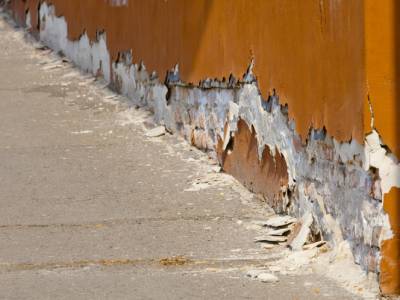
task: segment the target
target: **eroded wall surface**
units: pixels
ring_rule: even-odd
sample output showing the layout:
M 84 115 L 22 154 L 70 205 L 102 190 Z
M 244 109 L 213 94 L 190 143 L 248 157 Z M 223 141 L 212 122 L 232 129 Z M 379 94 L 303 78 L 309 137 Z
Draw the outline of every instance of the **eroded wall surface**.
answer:
M 365 4 L 365 15 L 366 75 L 366 82 L 368 95 L 372 108 L 373 126 L 378 130 L 389 149 L 398 157 L 400 157 L 400 123 L 399 119 L 400 113 L 400 17 L 400 2 L 395 0 L 387 0 L 379 1 L 367 0 Z M 384 242 L 382 246 L 382 267 L 381 280 L 385 291 L 400 290 L 400 187 L 395 185 L 385 191 L 385 210 L 390 213 L 391 224 L 394 235 L 393 239 Z M 366 104 L 365 123 L 365 132 L 371 132 L 370 113 Z
M 314 236 L 322 236 L 335 246 L 345 241 L 350 244 L 356 261 L 369 271 L 380 272 L 382 290 L 386 293 L 400 292 L 399 274 L 399 207 L 400 167 L 398 163 L 396 101 L 397 73 L 381 54 L 397 59 L 392 34 L 395 21 L 390 5 L 395 3 L 387 0 L 382 4 L 372 1 L 335 1 L 316 0 L 294 1 L 276 0 L 232 1 L 182 0 L 114 1 L 110 0 L 64 1 L 12 0 L 9 4 L 18 22 L 24 24 L 48 46 L 65 55 L 84 70 L 103 77 L 115 89 L 128 97 L 137 105 L 146 107 L 154 112 L 155 120 L 173 132 L 181 134 L 194 145 L 217 156 L 224 170 L 232 174 L 253 191 L 262 195 L 279 212 L 289 213 L 301 218 L 312 214 Z M 375 18 L 375 11 L 379 12 L 382 18 Z

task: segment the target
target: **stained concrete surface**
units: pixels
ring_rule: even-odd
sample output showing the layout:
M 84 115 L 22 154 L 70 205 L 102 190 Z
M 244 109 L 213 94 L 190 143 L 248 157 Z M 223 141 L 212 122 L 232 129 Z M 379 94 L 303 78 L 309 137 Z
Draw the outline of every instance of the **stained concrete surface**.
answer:
M 81 73 L 49 51 L 24 40 L 24 33 L 3 20 L 4 14 L 0 19 L 0 243 L 0 299 L 7 299 L 307 299 L 356 299 L 331 280 L 316 274 L 290 276 L 280 275 L 278 284 L 262 283 L 245 277 L 246 270 L 260 266 L 280 257 L 281 249 L 264 250 L 252 240 L 259 233 L 247 224 L 270 215 L 272 211 L 227 175 L 216 173 L 216 165 L 204 154 L 190 147 L 177 137 L 168 135 L 158 138 L 145 137 L 145 129 L 152 126 L 150 114 L 131 107 L 122 97 L 114 96 L 103 83 Z

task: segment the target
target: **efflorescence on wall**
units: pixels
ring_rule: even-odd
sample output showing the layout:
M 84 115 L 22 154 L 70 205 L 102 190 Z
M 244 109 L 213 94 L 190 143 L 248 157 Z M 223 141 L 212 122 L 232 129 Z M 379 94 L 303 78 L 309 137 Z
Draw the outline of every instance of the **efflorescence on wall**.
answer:
M 171 132 L 182 135 L 195 146 L 213 155 L 220 163 L 225 171 L 233 175 L 252 191 L 263 196 L 268 203 L 279 213 L 287 213 L 303 219 L 311 213 L 313 220 L 312 231 L 315 237 L 327 239 L 334 247 L 345 241 L 349 243 L 353 252 L 355 261 L 368 271 L 381 272 L 381 281 L 385 283 L 383 291 L 389 293 L 399 292 L 400 288 L 396 271 L 399 262 L 394 260 L 399 250 L 392 241 L 396 241 L 398 224 L 393 224 L 393 216 L 396 205 L 385 201 L 385 196 L 400 187 L 400 166 L 396 157 L 384 143 L 373 125 L 364 140 L 353 139 L 348 143 L 329 131 L 329 127 L 320 129 L 309 128 L 308 134 L 300 133 L 290 112 L 292 106 L 283 101 L 273 89 L 263 99 L 260 78 L 255 76 L 257 56 L 248 59 L 249 67 L 241 78 L 237 79 L 232 75 L 228 78 L 220 80 L 203 77 L 198 85 L 190 84 L 180 72 L 181 63 L 168 71 L 165 80 L 161 71 L 146 68 L 146 60 L 134 62 L 131 50 L 119 49 L 118 56 L 114 57 L 109 40 L 111 34 L 100 29 L 94 38 L 82 31 L 78 39 L 71 39 L 67 19 L 56 14 L 57 7 L 44 2 L 39 4 L 37 18 L 19 1 L 12 1 L 14 11 L 24 8 L 26 26 L 37 32 L 41 40 L 50 47 L 66 56 L 82 69 L 96 76 L 101 76 L 116 90 L 129 98 L 135 105 L 147 108 L 152 111 L 156 122 L 164 125 Z M 127 1 L 117 1 L 107 5 L 128 6 Z M 353 125 L 347 127 L 347 133 L 355 130 L 357 119 Z M 313 85 L 313 81 L 304 83 Z

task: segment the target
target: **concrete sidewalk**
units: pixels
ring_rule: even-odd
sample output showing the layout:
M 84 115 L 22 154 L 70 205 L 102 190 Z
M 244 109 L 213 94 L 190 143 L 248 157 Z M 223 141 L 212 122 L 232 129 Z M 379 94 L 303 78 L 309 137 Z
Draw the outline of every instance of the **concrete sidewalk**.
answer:
M 0 243 L 0 299 L 275 299 L 353 299 L 357 298 L 330 280 L 319 275 L 278 275 L 279 283 L 265 283 L 245 277 L 247 270 L 264 265 L 285 255 L 287 250 L 277 247 L 268 251 L 252 241 L 259 231 L 251 221 L 271 216 L 271 210 L 228 176 L 217 172 L 218 168 L 206 155 L 188 146 L 186 142 L 169 135 L 156 138 L 145 137 L 145 132 L 151 125 L 151 115 L 133 108 L 121 97 L 113 95 L 102 83 L 80 73 L 67 62 L 63 62 L 51 52 L 24 41 L 24 33 L 11 27 L 1 16 L 0 21 Z

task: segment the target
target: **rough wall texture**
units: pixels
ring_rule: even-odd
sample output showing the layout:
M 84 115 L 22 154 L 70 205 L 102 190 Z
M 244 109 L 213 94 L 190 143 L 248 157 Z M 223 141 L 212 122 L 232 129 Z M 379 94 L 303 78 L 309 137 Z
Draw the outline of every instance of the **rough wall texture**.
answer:
M 399 271 L 399 206 L 400 168 L 398 162 L 395 91 L 397 75 L 391 64 L 380 65 L 381 55 L 386 54 L 396 59 L 394 45 L 376 46 L 391 38 L 393 18 L 390 7 L 394 3 L 388 0 L 379 6 L 373 1 L 261 1 L 208 1 L 204 0 L 144 1 L 69 1 L 55 0 L 40 4 L 38 0 L 14 0 L 9 4 L 19 23 L 25 24 L 50 47 L 64 54 L 84 70 L 103 76 L 113 87 L 130 98 L 136 105 L 145 106 L 153 111 L 157 122 L 163 124 L 171 131 L 181 134 L 199 148 L 216 153 L 223 167 L 255 192 L 260 193 L 277 211 L 290 213 L 300 217 L 312 212 L 314 234 L 323 236 L 335 245 L 345 240 L 351 244 L 356 261 L 368 270 L 381 272 L 382 291 L 389 293 L 400 292 Z M 375 10 L 382 14 L 382 24 L 376 24 Z
M 288 185 L 288 175 L 286 163 L 284 158 L 277 150 L 273 156 L 269 148 L 265 147 L 260 158 L 258 154 L 258 143 L 255 130 L 253 126 L 250 128 L 244 120 L 239 119 L 237 126 L 237 130 L 234 135 L 228 142 L 224 149 L 223 141 L 220 137 L 217 147 L 217 151 L 220 162 L 224 169 L 231 174 L 251 190 L 252 192 L 263 195 L 277 211 L 284 212 L 287 208 L 282 206 L 282 193 Z M 268 185 L 268 189 L 264 188 Z

